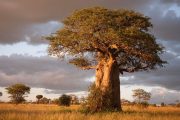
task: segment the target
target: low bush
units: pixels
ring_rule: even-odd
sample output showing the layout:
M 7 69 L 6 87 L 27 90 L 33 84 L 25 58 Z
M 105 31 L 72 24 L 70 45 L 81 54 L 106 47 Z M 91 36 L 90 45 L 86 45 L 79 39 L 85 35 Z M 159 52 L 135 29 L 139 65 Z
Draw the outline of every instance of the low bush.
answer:
M 91 86 L 90 84 L 89 91 L 89 93 L 86 101 L 83 105 L 83 109 L 84 107 L 85 111 L 92 112 L 98 112 L 107 111 L 111 111 L 113 110 L 112 107 L 113 106 L 110 100 L 111 96 L 111 90 L 107 90 L 109 91 L 104 94 L 101 89 L 96 87 L 94 82 Z
M 59 104 L 65 106 L 70 106 L 71 101 L 71 97 L 67 95 L 63 94 L 59 99 Z
M 149 106 L 148 102 L 142 102 L 140 103 L 139 104 L 138 102 L 137 107 L 143 109 L 148 107 Z

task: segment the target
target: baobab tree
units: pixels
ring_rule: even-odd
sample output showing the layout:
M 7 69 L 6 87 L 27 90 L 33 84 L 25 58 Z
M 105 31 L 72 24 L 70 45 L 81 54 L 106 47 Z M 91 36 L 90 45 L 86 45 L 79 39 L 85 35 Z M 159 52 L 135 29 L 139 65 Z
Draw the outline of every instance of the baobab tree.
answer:
M 125 72 L 145 71 L 157 68 L 158 66 L 162 67 L 165 61 L 161 60 L 160 55 L 163 51 L 163 47 L 155 42 L 155 37 L 148 31 L 152 26 L 150 18 L 143 15 L 137 12 L 130 10 L 124 10 L 120 9 L 116 10 L 108 9 L 100 7 L 94 7 L 90 8 L 78 10 L 68 17 L 63 21 L 64 25 L 62 29 L 61 27 L 57 32 L 46 37 L 47 40 L 49 40 L 49 47 L 48 51 L 50 55 L 55 56 L 62 58 L 68 59 L 70 64 L 71 63 L 82 69 L 86 69 L 87 70 L 92 69 L 96 69 L 96 75 L 95 86 L 102 91 L 103 95 L 110 94 L 109 101 L 111 102 L 107 105 L 103 104 L 106 98 L 107 97 L 101 98 L 102 106 L 98 106 L 97 110 L 102 110 L 107 108 L 111 108 L 117 110 L 121 110 L 120 99 L 120 83 L 119 76 Z M 69 55 L 70 57 L 66 57 Z

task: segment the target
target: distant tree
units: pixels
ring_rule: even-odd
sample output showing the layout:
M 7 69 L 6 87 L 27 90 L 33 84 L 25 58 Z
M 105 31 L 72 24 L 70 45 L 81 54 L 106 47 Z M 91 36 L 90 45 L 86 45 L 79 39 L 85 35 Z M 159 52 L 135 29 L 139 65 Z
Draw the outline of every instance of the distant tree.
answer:
M 73 64 L 82 69 L 96 69 L 96 77 L 95 84 L 98 89 L 102 92 L 101 97 L 97 96 L 98 101 L 100 101 L 101 105 L 97 105 L 97 111 L 109 109 L 121 111 L 120 96 L 120 84 L 119 75 L 125 72 L 145 71 L 155 69 L 158 67 L 162 67 L 165 62 L 159 57 L 163 52 L 163 47 L 157 43 L 155 37 L 149 31 L 153 26 L 151 22 L 150 23 L 150 18 L 140 13 L 130 10 L 118 9 L 118 10 L 102 8 L 103 7 L 95 7 L 91 8 L 83 9 L 75 11 L 72 15 L 69 16 L 63 21 L 64 25 L 61 29 L 45 38 L 50 42 L 48 51 L 50 55 L 55 56 L 62 58 L 67 58 L 66 56 L 70 56 L 69 62 Z M 100 103 L 95 103 L 91 105 L 99 104 Z M 109 104 L 106 104 L 108 100 Z
M 88 106 L 87 105 L 87 97 L 83 96 L 81 96 L 80 100 L 79 98 L 79 103 L 84 107 Z
M 138 103 L 144 102 L 148 102 L 146 101 L 150 100 L 151 96 L 151 93 L 144 91 L 146 90 L 140 89 L 137 89 L 133 90 L 133 97 L 134 97 L 137 102 L 138 100 Z
M 43 95 L 38 95 L 36 96 L 37 100 L 37 103 L 39 103 L 40 99 L 44 98 L 43 97 Z
M 75 95 L 70 95 L 71 99 L 71 104 L 79 104 L 79 100 L 77 96 Z
M 83 95 L 80 99 L 80 103 L 85 103 L 86 101 L 86 99 Z
M 71 101 L 71 97 L 68 95 L 63 94 L 59 99 L 60 103 L 60 105 L 66 106 L 70 106 Z
M 16 104 L 21 103 L 25 101 L 25 97 L 28 97 L 24 95 L 28 95 L 26 94 L 30 93 L 30 87 L 27 86 L 23 84 L 15 84 L 11 86 L 10 86 L 6 88 L 4 88 L 8 91 L 6 92 L 12 96 L 8 96 L 11 98 L 11 102 L 16 103 Z
M 49 99 L 45 97 L 43 97 L 42 99 L 41 97 L 40 103 L 45 104 L 49 104 L 51 100 L 52 99 Z
M 165 105 L 165 103 L 163 102 L 161 102 L 161 106 L 164 107 Z
M 53 105 L 54 104 L 59 104 L 59 100 L 60 99 L 56 98 L 51 101 Z
M 180 102 L 179 100 L 174 101 L 177 103 L 175 104 L 179 104 Z
M 149 92 L 147 92 L 145 91 L 143 99 L 145 101 L 149 101 L 151 97 L 151 93 Z
M 3 95 L 1 91 L 0 94 L 1 97 Z
M 180 107 L 180 101 L 178 100 L 174 101 L 176 102 L 176 107 Z
M 176 102 L 176 107 L 180 107 L 180 101 L 178 100 L 174 101 Z
M 130 101 L 125 99 L 121 99 L 121 104 L 126 105 L 130 105 L 132 103 Z

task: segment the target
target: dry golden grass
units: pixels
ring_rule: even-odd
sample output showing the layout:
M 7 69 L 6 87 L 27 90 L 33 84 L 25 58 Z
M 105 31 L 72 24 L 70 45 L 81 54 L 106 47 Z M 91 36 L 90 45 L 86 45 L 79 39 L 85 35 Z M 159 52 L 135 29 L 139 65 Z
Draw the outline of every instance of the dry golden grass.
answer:
M 105 113 L 87 114 L 80 112 L 79 113 L 80 106 L 63 107 L 55 105 L 49 105 L 25 104 L 16 105 L 8 104 L 0 104 L 0 120 L 180 120 L 180 108 L 174 107 L 150 107 L 146 109 L 139 109 L 135 107 L 125 106 L 123 106 L 123 108 L 124 112 L 118 113 L 119 112 L 111 113 L 112 112 Z

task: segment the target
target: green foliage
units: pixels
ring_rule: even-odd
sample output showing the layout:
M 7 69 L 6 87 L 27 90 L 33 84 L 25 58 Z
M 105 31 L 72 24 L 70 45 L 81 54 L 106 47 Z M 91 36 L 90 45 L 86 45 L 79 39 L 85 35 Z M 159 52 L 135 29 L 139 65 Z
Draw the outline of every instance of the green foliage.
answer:
M 45 104 L 49 104 L 50 103 L 50 99 L 49 99 L 45 97 L 44 97 L 40 99 L 39 103 Z
M 111 99 L 112 94 L 111 96 L 111 90 L 106 91 L 108 92 L 103 92 L 101 89 L 96 87 L 94 83 L 89 87 L 89 93 L 86 101 L 83 105 L 83 107 L 86 111 L 90 112 L 94 113 L 92 112 L 108 111 L 117 111 L 113 109 L 113 102 L 112 104 L 110 97 Z
M 42 96 L 44 95 L 37 95 L 36 97 L 38 100 L 44 97 Z
M 72 94 L 70 95 L 71 99 L 71 104 L 78 105 L 79 104 L 79 100 L 77 96 Z
M 152 104 L 153 107 L 156 107 L 156 104 Z
M 15 84 L 6 88 L 5 89 L 7 90 L 8 94 L 11 94 L 11 96 L 8 96 L 11 98 L 11 102 L 16 103 L 16 104 L 21 103 L 25 101 L 24 97 L 27 97 L 23 95 L 25 95 L 29 93 L 30 93 L 30 87 L 26 86 L 23 84 Z
M 119 68 L 121 73 L 126 72 L 132 72 L 141 70 L 145 70 L 154 69 L 158 66 L 162 67 L 162 65 L 167 62 L 160 59 L 159 55 L 163 52 L 163 47 L 155 42 L 155 38 L 149 31 L 152 26 L 150 18 L 139 13 L 131 10 L 118 9 L 118 10 L 111 9 L 107 9 L 102 7 L 94 7 L 78 10 L 64 20 L 64 27 L 57 31 L 56 33 L 46 37 L 46 39 L 50 41 L 49 48 L 49 54 L 54 56 L 63 57 L 70 55 L 71 56 L 70 63 L 71 63 L 81 68 L 95 64 L 102 59 L 106 61 L 111 57 L 117 61 Z M 87 53 L 92 54 L 91 59 L 87 58 Z
M 144 101 L 142 102 L 137 104 L 138 107 L 142 109 L 145 108 L 147 108 L 149 106 L 148 102 Z
M 150 100 L 151 96 L 151 93 L 145 91 L 145 90 L 138 88 L 140 89 L 137 89 L 133 90 L 133 96 L 135 99 L 139 104 L 144 102 L 148 102 L 146 101 Z
M 40 100 L 41 98 L 42 100 L 43 96 L 44 95 L 38 95 L 35 97 L 39 100 L 37 101 L 39 104 Z
M 110 59 L 116 63 L 117 70 L 122 74 L 125 72 L 145 71 L 161 67 L 167 62 L 162 60 L 161 60 L 160 56 L 163 52 L 163 47 L 157 43 L 155 38 L 149 31 L 152 27 L 150 20 L 150 18 L 139 13 L 131 10 L 118 9 L 118 10 L 111 9 L 107 9 L 102 7 L 94 7 L 78 10 L 77 10 L 63 21 L 64 27 L 57 31 L 56 33 L 46 37 L 47 40 L 49 40 L 49 47 L 48 51 L 50 55 L 55 56 L 62 58 L 67 58 L 71 64 L 73 64 L 83 69 L 90 69 L 100 67 L 97 65 L 103 61 L 106 64 Z M 109 110 L 114 106 L 112 102 L 112 90 L 101 91 L 101 88 L 92 87 L 87 102 L 87 106 L 90 110 L 94 111 L 98 111 Z M 149 99 L 149 94 L 143 94 L 144 96 L 143 100 L 146 101 Z M 104 74 L 104 71 L 101 72 Z
M 68 95 L 63 94 L 59 99 L 60 105 L 66 106 L 70 106 L 71 101 L 71 97 Z
M 161 105 L 162 107 L 166 106 L 164 102 L 162 102 Z
M 79 67 L 89 66 L 91 64 L 87 62 L 89 61 L 88 60 L 83 58 L 76 58 L 71 60 L 70 59 L 69 63 L 73 64 Z
M 53 104 L 57 104 L 58 106 L 59 102 L 59 100 L 60 99 L 56 98 L 54 99 L 53 99 L 51 103 Z

